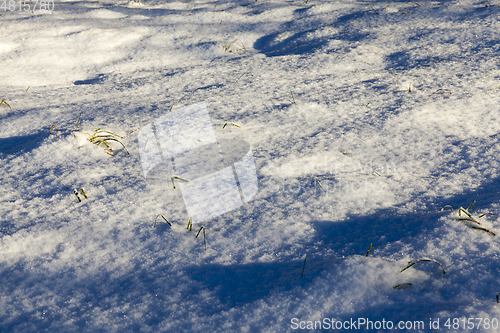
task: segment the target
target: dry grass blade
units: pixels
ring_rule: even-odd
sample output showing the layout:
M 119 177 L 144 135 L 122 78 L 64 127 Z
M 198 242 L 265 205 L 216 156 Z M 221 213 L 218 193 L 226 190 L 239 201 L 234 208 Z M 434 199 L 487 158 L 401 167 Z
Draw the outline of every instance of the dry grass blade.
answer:
M 432 58 L 431 53 L 428 47 L 426 46 L 425 46 L 428 52 L 430 60 L 431 60 L 432 64 L 434 64 L 435 66 L 435 64 Z
M 175 180 L 179 180 L 185 182 L 189 182 L 189 180 L 183 178 L 175 175 L 171 177 L 172 182 L 174 190 L 176 188 L 175 185 Z
M 457 219 L 457 221 L 466 221 L 473 222 L 478 224 L 482 224 L 477 221 L 472 219 Z
M 204 227 L 203 231 L 204 237 L 204 242 L 205 252 L 207 248 L 206 245 L 206 237 L 205 230 L 206 230 Z
M 439 264 L 443 270 L 443 274 L 447 274 L 446 273 L 445 269 L 443 265 L 437 261 L 433 259 L 426 258 L 422 258 L 420 259 L 419 259 L 410 263 L 410 264 L 401 270 L 400 273 L 404 271 L 412 266 L 417 263 L 422 261 L 433 262 Z
M 80 122 L 81 116 L 83 112 L 82 110 L 81 112 L 77 121 L 77 122 L 74 127 L 76 129 L 78 129 Z
M 371 243 L 367 252 L 366 257 L 368 257 L 372 247 L 372 243 Z
M 91 138 L 88 139 L 90 142 L 99 146 L 101 143 L 105 145 L 107 149 L 104 150 L 114 151 L 109 147 L 109 146 L 107 142 L 110 141 L 114 141 L 120 143 L 127 153 L 128 155 L 129 153 L 124 144 L 119 140 L 113 137 L 123 138 L 123 137 L 114 133 L 107 131 L 100 130 L 100 128 L 97 128 L 91 137 Z M 114 156 L 108 152 L 107 153 L 112 156 Z
M 81 200 L 79 196 L 78 197 L 78 193 L 76 189 L 74 189 L 74 193 L 76 196 L 79 202 L 81 202 Z
M 468 216 L 468 218 L 463 218 L 457 220 L 466 221 L 470 221 L 478 224 L 482 224 L 481 223 L 475 220 L 469 212 L 461 207 L 458 211 L 460 217 L 462 212 Z M 470 207 L 469 205 L 469 209 L 472 205 L 472 203 Z
M 399 284 L 393 287 L 393 289 L 397 289 L 402 288 L 413 285 L 410 283 L 401 283 L 403 284 Z
M 481 218 L 485 216 L 485 215 L 500 216 L 497 214 L 489 213 L 485 213 L 480 215 L 477 217 Z
M 175 104 L 177 104 L 181 102 L 187 95 L 187 94 L 185 95 L 180 99 L 176 102 L 174 102 L 168 111 L 169 112 L 171 112 Z
M 222 129 L 225 129 L 228 124 L 232 125 L 236 127 L 240 128 L 241 126 L 235 123 L 231 122 L 227 122 L 223 125 Z
M 251 66 L 251 68 L 247 70 L 247 71 L 240 75 L 240 77 L 238 77 L 238 79 L 232 84 L 235 84 L 247 73 L 253 68 Z
M 450 210 L 453 211 L 453 209 L 451 205 L 448 205 L 444 206 L 441 210 L 442 213 L 446 208 L 450 207 L 448 208 L 452 209 Z
M 110 135 L 116 136 L 120 138 L 124 138 L 123 137 L 114 133 L 107 131 L 102 131 L 98 129 L 98 133 L 108 133 Z
M 201 226 L 195 238 L 197 238 L 202 230 L 203 230 L 204 242 L 204 246 L 206 252 L 206 237 L 205 232 L 206 228 L 203 226 Z
M 475 229 L 484 231 L 494 236 L 495 236 L 497 235 L 493 232 L 487 229 L 482 227 L 478 227 L 473 225 L 470 225 L 470 227 Z
M 304 274 L 305 267 L 306 263 L 307 255 L 306 253 L 304 261 L 303 266 L 301 277 L 302 278 Z
M 466 218 L 460 218 L 456 220 L 461 221 L 468 221 L 476 223 L 480 225 L 480 222 L 477 221 L 472 219 Z
M 55 135 L 57 135 L 57 131 L 56 126 L 57 125 L 53 124 L 50 129 L 49 134 L 50 136 L 52 133 L 53 128 L 55 131 Z
M 240 75 L 236 81 L 232 83 L 233 85 L 237 83 L 242 77 L 250 71 L 253 67 L 252 67 L 246 71 L 242 74 Z M 218 92 L 216 96 L 219 96 L 222 92 L 222 90 Z
M 317 183 L 320 187 L 321 189 L 322 187 L 322 186 L 318 179 L 315 177 L 317 176 L 314 177 Z
M 0 107 L 2 104 L 6 104 L 10 109 L 12 109 L 10 105 L 5 101 L 5 99 L 4 97 L 0 103 Z
M 235 39 L 234 41 L 223 46 L 224 51 L 226 51 L 230 53 L 233 53 L 240 54 L 247 51 L 247 50 L 244 45 L 239 39 Z M 241 45 L 241 47 L 240 48 L 236 47 L 234 50 L 232 49 L 231 48 L 236 41 L 239 41 Z
M 155 219 L 153 227 L 155 228 L 156 226 L 157 221 L 158 217 L 162 217 L 166 223 L 170 226 L 172 226 L 170 222 L 161 214 L 158 214 Z
M 108 149 L 112 151 L 112 149 L 110 149 L 108 143 L 107 145 L 107 141 L 114 141 L 120 143 L 123 147 L 127 153 L 128 155 L 129 153 L 124 144 L 120 141 L 116 139 L 110 138 L 95 140 L 98 137 L 93 137 L 94 140 L 90 140 L 89 138 L 89 141 L 97 145 L 97 146 L 101 144 L 101 143 L 105 143 L 104 144 Z
M 439 89 L 433 93 L 431 94 L 435 94 L 440 91 L 446 91 L 450 93 L 448 94 L 452 94 L 450 90 L 446 89 Z

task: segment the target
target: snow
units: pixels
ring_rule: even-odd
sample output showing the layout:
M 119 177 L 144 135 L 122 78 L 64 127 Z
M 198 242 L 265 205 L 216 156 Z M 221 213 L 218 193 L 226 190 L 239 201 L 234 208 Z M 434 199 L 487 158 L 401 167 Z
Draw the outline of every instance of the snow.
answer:
M 215 0 L 122 2 L 106 1 L 54 1 L 49 9 L 15 10 L 0 6 L 0 74 L 4 104 L 0 105 L 0 252 L 0 330 L 7 332 L 264 332 L 329 331 L 326 326 L 313 330 L 308 323 L 359 320 L 404 322 L 423 321 L 424 326 L 410 331 L 435 332 L 429 321 L 440 320 L 440 331 L 449 331 L 444 322 L 458 318 L 461 332 L 498 332 L 492 325 L 500 319 L 499 288 L 500 140 L 499 104 L 500 88 L 500 1 L 451 1 Z M 225 202 L 232 208 L 224 211 L 215 205 L 200 208 L 207 185 L 161 176 L 172 169 L 159 169 L 157 178 L 144 176 L 172 140 L 172 152 L 203 145 L 204 138 L 221 142 L 222 160 L 206 158 L 217 146 L 184 158 L 187 169 L 205 161 L 206 169 L 223 163 L 226 187 L 241 186 Z M 188 187 L 195 188 L 192 204 L 214 217 L 194 223 L 188 232 Z M 181 121 L 184 110 L 205 104 L 209 117 Z M 90 142 L 98 129 L 121 136 L 107 142 L 112 150 Z M 160 118 L 176 123 L 169 133 L 159 131 Z M 147 147 L 155 125 L 160 145 Z M 441 263 L 420 262 L 401 272 L 410 262 L 425 257 Z M 466 328 L 468 318 L 484 318 L 473 328 Z M 387 332 L 386 328 L 356 328 L 360 331 Z M 210 203 L 224 197 L 210 191 Z M 218 178 L 205 175 L 215 189 Z M 251 186 L 256 176 L 258 192 Z

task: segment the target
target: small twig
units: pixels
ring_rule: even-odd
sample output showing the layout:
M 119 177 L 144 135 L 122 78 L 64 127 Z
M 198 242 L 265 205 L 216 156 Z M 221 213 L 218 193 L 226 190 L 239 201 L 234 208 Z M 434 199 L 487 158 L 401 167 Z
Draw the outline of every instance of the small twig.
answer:
M 306 264 L 307 255 L 306 253 L 305 257 L 302 271 L 301 278 L 303 277 L 304 273 L 305 266 Z
M 371 8 L 376 14 L 380 14 L 372 7 Z

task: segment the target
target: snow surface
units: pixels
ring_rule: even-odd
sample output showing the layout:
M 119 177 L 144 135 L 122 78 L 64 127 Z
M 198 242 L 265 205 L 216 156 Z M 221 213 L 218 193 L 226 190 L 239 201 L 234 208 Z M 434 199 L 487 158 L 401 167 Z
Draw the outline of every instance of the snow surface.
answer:
M 0 26 L 1 96 L 11 107 L 0 105 L 0 229 L 0 330 L 4 332 L 284 332 L 295 331 L 291 321 L 370 319 L 374 321 L 424 321 L 426 328 L 407 331 L 431 332 L 428 319 L 440 319 L 440 331 L 499 332 L 486 326 L 449 330 L 443 326 L 447 318 L 500 318 L 496 296 L 500 291 L 500 204 L 500 106 L 500 9 L 498 0 L 422 1 L 215 0 L 122 2 L 124 1 L 54 1 L 54 10 L 1 11 Z M 206 251 L 201 237 L 194 238 L 200 223 L 187 233 L 188 216 L 179 191 L 147 181 L 143 174 L 138 143 L 139 130 L 164 114 L 205 101 L 217 139 L 241 139 L 251 144 L 260 189 L 254 199 L 239 208 L 202 223 L 206 228 Z M 119 134 L 130 155 L 116 142 L 109 142 L 115 156 L 88 141 L 96 127 Z M 469 213 L 495 236 L 458 217 L 458 207 L 466 208 L 474 201 Z M 400 273 L 410 261 L 430 257 L 445 266 L 423 261 Z M 73 190 L 83 188 L 88 197 L 79 202 Z M 161 217 L 153 229 L 153 222 L 160 213 L 172 223 L 171 228 Z M 227 121 L 241 125 L 223 127 Z

